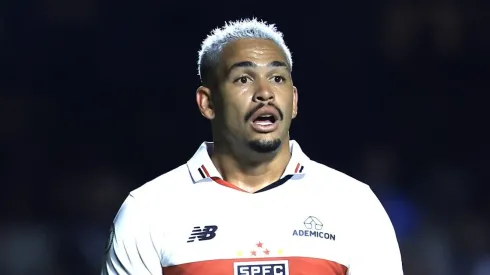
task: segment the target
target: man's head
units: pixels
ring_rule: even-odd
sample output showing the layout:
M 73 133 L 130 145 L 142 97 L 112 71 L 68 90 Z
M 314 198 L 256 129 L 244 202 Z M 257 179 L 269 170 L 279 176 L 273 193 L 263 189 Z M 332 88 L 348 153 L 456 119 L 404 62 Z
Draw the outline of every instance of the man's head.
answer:
M 203 42 L 199 55 L 198 66 L 202 84 L 197 90 L 196 99 L 201 112 L 205 117 L 211 120 L 215 141 L 224 141 L 234 146 L 243 146 L 259 153 L 273 153 L 278 149 L 283 141 L 289 138 L 288 133 L 291 121 L 297 114 L 297 91 L 293 84 L 291 76 L 292 64 L 291 53 L 285 44 L 281 33 L 277 31 L 274 25 L 269 25 L 254 19 L 233 22 L 226 24 L 223 28 L 215 29 Z

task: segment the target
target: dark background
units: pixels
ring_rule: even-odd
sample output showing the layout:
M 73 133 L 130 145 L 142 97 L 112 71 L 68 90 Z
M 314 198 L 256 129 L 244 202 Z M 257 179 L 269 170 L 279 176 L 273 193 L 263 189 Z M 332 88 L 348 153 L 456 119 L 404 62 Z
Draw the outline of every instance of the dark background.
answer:
M 483 1 L 386 1 L 274 2 L 262 3 L 240 2 L 139 1 L 110 3 L 94 0 L 54 0 L 26 1 L 0 2 L 0 111 L 1 203 L 3 216 L 0 226 L 0 274 L 13 275 L 36 274 L 98 274 L 110 225 L 123 200 L 131 190 L 187 161 L 202 141 L 211 139 L 209 124 L 199 113 L 194 98 L 199 82 L 196 65 L 200 44 L 210 30 L 228 21 L 255 15 L 277 25 L 293 53 L 294 64 L 293 77 L 300 94 L 299 116 L 293 123 L 291 134 L 311 158 L 346 173 L 371 185 L 385 206 L 395 226 L 402 250 L 406 275 L 490 275 L 488 167 L 489 163 L 487 96 L 489 90 L 490 4 Z M 182 206 L 193 204 L 182 199 Z

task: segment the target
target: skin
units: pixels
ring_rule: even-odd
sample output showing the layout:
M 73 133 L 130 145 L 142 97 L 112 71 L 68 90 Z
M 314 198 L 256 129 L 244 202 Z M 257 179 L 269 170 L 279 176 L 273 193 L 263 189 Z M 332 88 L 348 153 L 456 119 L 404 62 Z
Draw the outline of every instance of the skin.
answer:
M 198 87 L 196 94 L 197 104 L 202 115 L 211 121 L 214 145 L 214 151 L 210 153 L 212 161 L 222 176 L 224 180 L 246 191 L 251 192 L 257 191 L 278 180 L 281 176 L 291 157 L 288 133 L 292 119 L 296 117 L 298 109 L 297 105 L 298 99 L 297 90 L 292 81 L 290 70 L 287 64 L 287 59 L 282 50 L 273 41 L 260 39 L 242 39 L 231 42 L 224 47 L 215 74 L 215 84 Z M 283 114 L 283 119 L 279 120 L 277 129 L 269 133 L 260 133 L 253 128 L 250 120 L 246 121 L 247 114 L 263 105 L 272 104 L 278 108 Z M 280 140 L 281 144 L 277 149 L 270 152 L 258 152 L 249 146 L 251 141 L 262 143 L 271 143 Z

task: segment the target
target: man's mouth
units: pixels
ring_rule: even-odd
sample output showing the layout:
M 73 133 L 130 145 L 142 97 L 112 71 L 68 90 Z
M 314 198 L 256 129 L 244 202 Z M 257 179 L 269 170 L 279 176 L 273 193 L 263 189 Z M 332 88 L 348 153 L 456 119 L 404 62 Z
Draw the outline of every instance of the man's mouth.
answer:
M 265 114 L 259 116 L 253 120 L 253 123 L 256 124 L 265 126 L 274 124 L 277 120 L 275 116 L 270 114 Z

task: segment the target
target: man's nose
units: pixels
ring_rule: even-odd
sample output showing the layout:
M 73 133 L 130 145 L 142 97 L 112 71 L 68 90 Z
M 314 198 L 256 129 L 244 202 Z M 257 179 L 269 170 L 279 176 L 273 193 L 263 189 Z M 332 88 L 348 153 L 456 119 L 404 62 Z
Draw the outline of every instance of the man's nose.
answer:
M 274 94 L 268 84 L 269 83 L 259 83 L 258 88 L 257 86 L 256 91 L 254 97 L 254 101 L 259 102 L 269 102 L 274 100 Z

